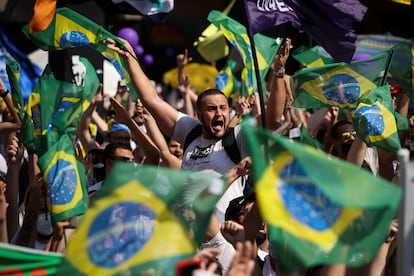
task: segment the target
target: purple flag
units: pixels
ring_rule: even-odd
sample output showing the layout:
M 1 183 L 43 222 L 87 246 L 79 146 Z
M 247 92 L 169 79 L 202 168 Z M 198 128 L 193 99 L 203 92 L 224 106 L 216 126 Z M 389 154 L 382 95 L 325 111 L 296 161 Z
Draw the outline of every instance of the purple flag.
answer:
M 249 21 L 249 30 L 252 35 L 266 29 L 288 22 L 291 22 L 294 27 L 300 29 L 300 25 L 299 19 L 294 11 L 287 5 L 283 1 L 273 0 L 245 0 L 245 4 L 247 17 Z
M 337 61 L 351 62 L 355 49 L 355 45 L 356 35 L 352 29 L 353 23 L 360 22 L 368 9 L 356 0 L 245 0 L 245 6 L 249 24 L 250 33 L 253 34 L 263 30 L 289 21 L 296 28 L 307 33 L 333 57 Z

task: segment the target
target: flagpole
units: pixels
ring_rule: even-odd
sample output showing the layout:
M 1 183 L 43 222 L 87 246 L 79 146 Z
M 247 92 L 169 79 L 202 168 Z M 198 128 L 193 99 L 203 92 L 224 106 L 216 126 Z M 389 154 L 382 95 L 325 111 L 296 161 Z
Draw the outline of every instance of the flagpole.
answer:
M 399 184 L 403 189 L 404 192 L 401 201 L 398 215 L 399 225 L 399 231 L 397 237 L 397 276 L 414 275 L 414 267 L 413 263 L 414 253 L 413 251 L 414 237 L 413 227 L 414 223 L 414 215 L 412 211 L 414 207 L 414 203 L 411 198 L 411 196 L 414 192 L 414 187 L 413 182 L 414 176 L 412 168 L 414 163 L 410 159 L 410 152 L 406 149 L 401 149 L 398 153 L 398 157 L 400 164 L 400 171 Z
M 259 68 L 255 44 L 253 34 L 251 33 L 250 26 L 249 18 L 247 15 L 247 7 L 245 1 L 241 1 L 243 2 L 243 8 L 244 12 L 245 22 L 247 22 L 247 28 L 248 37 L 250 42 L 253 61 L 255 75 L 256 79 L 257 87 L 259 95 L 261 112 L 262 121 L 262 125 L 264 129 L 266 126 L 266 113 L 264 101 L 264 97 L 262 84 L 260 75 L 260 71 L 257 69 Z
M 381 85 L 384 85 L 387 80 L 387 77 L 388 73 L 391 63 L 394 52 L 394 50 L 392 49 L 390 49 L 391 54 L 389 56 L 386 67 L 386 70 L 385 70 L 383 78 L 381 82 Z

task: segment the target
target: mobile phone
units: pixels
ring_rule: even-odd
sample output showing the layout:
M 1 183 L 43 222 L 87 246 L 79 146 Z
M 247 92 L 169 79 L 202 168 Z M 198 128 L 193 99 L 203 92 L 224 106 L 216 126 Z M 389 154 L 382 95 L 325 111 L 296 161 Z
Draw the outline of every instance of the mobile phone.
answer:
M 192 258 L 191 259 L 187 259 L 181 260 L 176 263 L 175 270 L 176 273 L 174 274 L 177 276 L 192 276 L 193 271 L 200 268 L 200 266 L 201 260 Z

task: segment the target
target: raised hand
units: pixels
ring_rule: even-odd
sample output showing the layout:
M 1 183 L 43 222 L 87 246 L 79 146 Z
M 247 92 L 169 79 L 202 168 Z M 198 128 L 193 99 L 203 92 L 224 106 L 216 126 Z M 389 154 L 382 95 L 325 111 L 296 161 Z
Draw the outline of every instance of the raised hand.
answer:
M 283 44 L 281 45 L 277 54 L 275 57 L 271 66 L 271 69 L 275 71 L 275 72 L 279 72 L 283 70 L 284 70 L 286 62 L 289 56 L 290 50 L 292 48 L 291 41 L 289 38 L 286 38 Z

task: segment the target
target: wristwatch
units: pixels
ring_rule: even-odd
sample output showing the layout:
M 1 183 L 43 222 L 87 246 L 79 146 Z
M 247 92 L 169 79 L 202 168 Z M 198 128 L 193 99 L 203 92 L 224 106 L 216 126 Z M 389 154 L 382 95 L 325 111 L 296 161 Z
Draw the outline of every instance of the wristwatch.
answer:
M 6 97 L 9 92 L 7 89 L 3 89 L 1 90 L 0 91 L 0 97 L 2 98 Z
M 280 69 L 277 71 L 273 70 L 274 77 L 275 76 L 278 78 L 283 78 L 285 74 L 285 69 L 283 68 L 281 69 Z

